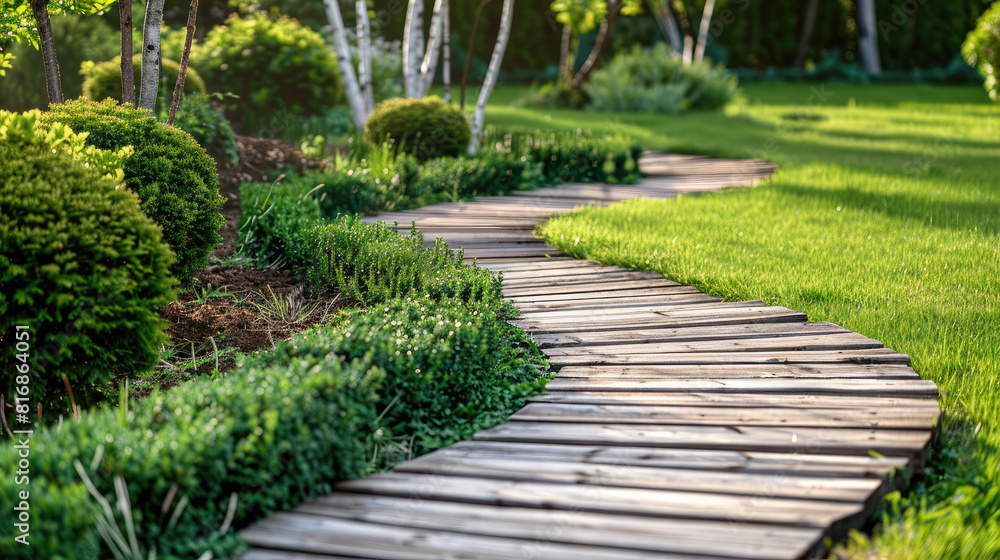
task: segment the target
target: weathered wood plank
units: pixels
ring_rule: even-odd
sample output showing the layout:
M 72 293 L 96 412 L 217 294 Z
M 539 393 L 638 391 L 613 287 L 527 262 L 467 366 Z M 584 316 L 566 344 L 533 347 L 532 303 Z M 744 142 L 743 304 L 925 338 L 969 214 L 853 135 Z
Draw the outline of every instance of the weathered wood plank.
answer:
M 770 338 L 789 336 L 844 334 L 853 332 L 834 324 L 822 322 L 816 323 L 801 322 L 795 323 L 726 325 L 709 327 L 665 328 L 634 328 L 609 332 L 588 332 L 554 335 L 537 334 L 532 337 L 540 347 L 555 347 L 577 345 L 595 345 L 629 343 L 638 344 L 661 342 L 686 342 L 691 341 Z
M 937 398 L 937 385 L 927 380 L 866 379 L 839 380 L 835 379 L 634 379 L 561 378 L 557 377 L 546 384 L 547 392 L 566 391 L 653 392 L 738 393 L 748 394 L 759 393 L 769 394 L 858 395 Z
M 554 391 L 531 398 L 531 402 L 542 402 L 584 404 L 630 404 L 638 406 L 655 405 L 671 406 L 766 407 L 817 407 L 822 408 L 845 407 L 906 407 L 938 409 L 936 397 L 907 397 L 872 395 L 842 394 L 782 394 L 739 392 L 670 392 L 606 391 L 593 389 L 577 391 Z
M 675 353 L 629 354 L 601 353 L 595 347 L 594 351 L 584 354 L 565 355 L 558 349 L 546 349 L 542 351 L 548 355 L 550 364 L 559 367 L 569 365 L 639 365 L 716 363 L 731 364 L 774 363 L 886 363 L 909 364 L 910 360 L 908 355 L 897 353 L 891 349 L 883 348 L 836 351 L 775 351 L 753 352 L 685 352 Z
M 744 364 L 737 367 L 725 364 L 610 366 L 565 366 L 559 370 L 558 378 L 602 378 L 627 380 L 634 379 L 755 379 L 780 378 L 808 379 L 817 378 L 850 379 L 858 378 L 907 379 L 919 379 L 919 375 L 910 366 L 901 364 L 863 364 L 841 363 L 813 364 Z
M 822 535 L 815 529 L 749 524 L 728 526 L 717 522 L 654 518 L 481 505 L 358 494 L 335 493 L 299 507 L 297 511 L 314 515 L 392 525 L 452 531 L 479 535 L 517 538 L 537 546 L 549 542 L 682 554 L 715 555 L 728 557 L 762 559 L 797 559 L 806 553 Z M 719 532 L 726 532 L 728 539 L 718 539 Z

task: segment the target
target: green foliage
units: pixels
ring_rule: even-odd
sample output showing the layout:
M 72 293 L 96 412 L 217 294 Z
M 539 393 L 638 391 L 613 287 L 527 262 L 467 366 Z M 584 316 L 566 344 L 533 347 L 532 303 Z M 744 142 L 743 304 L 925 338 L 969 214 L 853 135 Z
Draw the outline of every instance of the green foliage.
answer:
M 66 413 L 70 408 L 61 374 L 68 376 L 77 403 L 85 406 L 99 402 L 106 386 L 116 373 L 142 371 L 154 364 L 163 337 L 163 322 L 155 310 L 173 299 L 172 281 L 167 272 L 173 258 L 161 239 L 160 230 L 140 210 L 137 198 L 88 164 L 97 150 L 82 150 L 72 144 L 83 141 L 61 126 L 47 135 L 10 134 L 12 129 L 34 127 L 36 115 L 14 116 L 0 111 L 0 129 L 6 132 L 0 147 L 0 336 L 6 342 L 0 352 L 7 366 L 1 374 L 8 402 L 12 402 L 15 375 L 30 375 L 30 402 L 40 404 L 49 415 Z M 29 350 L 17 351 L 14 342 L 16 325 L 27 325 Z
M 83 96 L 95 102 L 110 98 L 120 102 L 122 98 L 121 71 L 121 56 L 99 63 L 88 62 L 83 65 L 80 72 L 84 75 Z M 179 62 L 164 57 L 161 61 L 161 72 L 165 79 L 161 79 L 157 96 L 157 104 L 169 108 L 179 72 Z M 185 78 L 184 94 L 205 93 L 205 85 L 197 71 L 189 67 Z M 139 91 L 141 75 L 141 54 L 135 54 L 133 58 L 134 70 L 134 80 L 137 96 Z
M 39 38 L 36 23 L 29 2 L 22 0 L 0 0 L 0 36 L 4 37 L 4 42 L 14 40 L 19 43 L 25 41 L 37 50 L 39 47 Z M 82 15 L 91 15 L 101 13 L 113 4 L 116 0 L 50 0 L 46 7 L 50 17 L 69 14 Z
M 231 165 L 235 165 L 240 161 L 236 143 L 236 138 L 229 121 L 221 112 L 213 106 L 208 96 L 204 94 L 196 93 L 185 95 L 182 99 L 178 107 L 174 125 L 189 134 L 214 158 L 218 161 L 226 161 Z
M 208 255 L 220 242 L 219 230 L 225 221 L 218 211 L 224 201 L 218 193 L 218 177 L 214 162 L 190 135 L 178 129 L 159 123 L 147 112 L 108 100 L 98 103 L 79 99 L 53 107 L 41 117 L 48 123 L 63 122 L 75 130 L 88 133 L 87 143 L 102 149 L 111 150 L 132 146 L 136 152 L 125 161 L 124 174 L 126 186 L 140 197 L 142 210 L 163 228 L 163 237 L 178 257 L 170 271 L 184 283 L 207 264 Z
M 42 558 L 91 559 L 112 557 L 106 549 L 98 555 L 96 518 L 100 513 L 73 465 L 78 460 L 99 493 L 114 504 L 113 476 L 121 476 L 129 488 L 135 530 L 143 552 L 156 548 L 158 559 L 195 559 L 207 550 L 219 558 L 229 557 L 240 548 L 235 531 L 273 511 L 287 509 L 312 496 L 329 492 L 333 481 L 367 474 L 377 435 L 375 399 L 382 372 L 327 354 L 301 355 L 273 367 L 246 364 L 221 380 L 196 380 L 137 402 L 123 419 L 114 408 L 89 411 L 79 421 L 65 420 L 60 428 L 36 433 L 31 439 L 31 547 L 14 544 L 14 504 L 15 476 L 4 477 L 0 484 L 0 542 L 12 559 Z M 7 473 L 16 471 L 17 452 L 8 442 L 0 447 L 0 464 Z M 236 497 L 235 516 L 227 534 L 220 535 L 233 493 Z M 279 343 L 278 353 L 290 351 L 287 343 Z M 123 524 L 120 511 L 115 518 Z
M 192 64 L 197 67 L 212 90 L 237 94 L 239 99 L 227 100 L 226 108 L 238 111 L 242 118 L 241 125 L 248 129 L 265 122 L 275 114 L 316 115 L 335 105 L 342 96 L 336 58 L 332 50 L 318 33 L 302 26 L 295 20 L 286 16 L 276 17 L 256 13 L 245 17 L 233 16 L 222 26 L 212 29 L 192 55 Z
M 446 103 L 439 97 L 432 96 L 421 99 L 405 98 L 390 99 L 377 104 L 365 123 L 364 140 L 377 147 L 386 141 L 392 143 L 396 152 L 409 153 L 422 160 L 445 156 L 456 156 L 465 151 L 471 138 L 471 133 L 468 122 L 460 109 Z
M 119 36 L 115 29 L 99 18 L 73 15 L 63 15 L 51 17 L 53 38 L 61 70 L 60 77 L 64 98 L 69 99 L 81 96 L 84 77 L 79 72 L 81 65 L 88 60 L 108 60 L 120 52 Z M 49 102 L 46 90 L 43 59 L 41 53 L 26 42 L 16 43 L 3 47 L 8 57 L 17 57 L 0 82 L 0 104 L 4 110 L 22 111 L 47 108 Z
M 620 54 L 614 57 L 606 67 L 594 72 L 590 82 L 584 86 L 591 100 L 588 108 L 599 111 L 617 112 L 628 111 L 674 114 L 688 110 L 718 110 L 737 95 L 736 78 L 726 73 L 721 65 L 702 64 L 685 67 L 680 58 L 672 55 L 668 46 L 664 44 L 659 44 L 650 50 L 644 51 L 637 46 L 630 53 Z
M 630 138 L 620 133 L 598 136 L 587 130 L 578 129 L 574 131 L 541 132 L 495 132 L 485 135 L 481 155 L 493 153 L 510 155 L 514 159 L 533 163 L 535 167 L 529 166 L 527 173 L 531 176 L 534 186 L 558 184 L 564 182 L 592 182 L 633 183 L 639 179 L 637 160 L 642 152 L 642 148 Z
M 996 2 L 980 17 L 975 28 L 968 35 L 962 47 L 962 53 L 968 63 L 977 68 L 984 78 L 984 86 L 991 100 L 995 102 L 1000 102 L 1000 2 Z

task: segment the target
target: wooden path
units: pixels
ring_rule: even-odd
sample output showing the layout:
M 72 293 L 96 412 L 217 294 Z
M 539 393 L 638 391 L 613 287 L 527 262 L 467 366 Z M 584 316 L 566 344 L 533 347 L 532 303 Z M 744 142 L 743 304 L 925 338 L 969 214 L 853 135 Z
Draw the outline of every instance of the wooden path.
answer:
M 804 313 L 755 301 L 724 302 L 651 273 L 630 271 L 562 257 L 531 234 L 535 225 L 547 217 L 585 204 L 604 205 L 635 197 L 668 197 L 757 181 L 774 171 L 767 162 L 646 154 L 639 165 L 650 176 L 635 186 L 576 184 L 378 216 L 405 231 L 414 221 L 427 238 L 442 237 L 483 266 L 504 272 L 504 293 L 522 309 L 519 326 L 530 332 L 559 372 L 544 395 L 535 398 L 506 423 L 466 441 L 399 465 L 394 472 L 338 484 L 334 493 L 259 522 L 241 533 L 254 547 L 243 560 L 363 558 L 368 559 L 596 560 L 669 559 L 801 559 L 819 551 L 825 534 L 836 538 L 865 521 L 886 489 L 890 472 L 900 467 L 921 470 L 939 418 L 936 385 L 918 378 L 906 357 L 879 342 L 830 323 L 809 323 Z

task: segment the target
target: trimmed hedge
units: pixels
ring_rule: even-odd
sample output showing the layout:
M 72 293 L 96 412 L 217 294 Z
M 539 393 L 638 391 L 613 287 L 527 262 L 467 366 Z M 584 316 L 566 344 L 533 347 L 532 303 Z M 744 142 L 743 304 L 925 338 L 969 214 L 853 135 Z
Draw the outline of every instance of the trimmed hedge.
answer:
M 34 417 L 37 405 L 41 405 L 49 419 L 71 410 L 61 374 L 68 377 L 78 404 L 85 407 L 102 401 L 102 393 L 116 373 L 147 370 L 155 361 L 163 341 L 164 322 L 155 310 L 174 299 L 168 268 L 173 260 L 157 226 L 141 211 L 136 196 L 100 174 L 128 153 L 107 153 L 83 144 L 85 138 L 62 126 L 48 128 L 38 124 L 38 110 L 22 116 L 0 112 L 0 341 L 0 358 L 6 366 L 0 373 L 7 402 L 14 402 L 15 379 L 25 375 L 30 381 L 30 414 Z M 15 349 L 15 326 L 27 325 L 29 351 Z M 121 170 L 111 170 L 112 175 L 121 176 Z
M 83 96 L 94 101 L 102 101 L 108 98 L 121 102 L 122 98 L 121 71 L 121 56 L 111 60 L 95 64 L 85 64 L 80 71 L 85 77 L 83 84 Z M 166 76 L 166 83 L 161 82 L 157 96 L 157 103 L 164 106 L 169 106 L 172 99 L 174 89 L 179 73 L 179 62 L 164 57 L 161 61 L 161 73 Z M 184 94 L 205 93 L 205 85 L 197 71 L 189 67 L 187 73 L 184 86 Z M 141 70 L 141 54 L 135 54 L 133 58 L 134 70 L 134 79 L 137 97 L 140 88 Z
M 239 161 L 239 156 L 235 134 L 228 119 L 218 110 L 212 104 L 209 97 L 201 92 L 184 96 L 179 104 L 174 125 L 189 134 L 216 160 L 226 162 L 230 165 L 236 165 Z
M 109 100 L 95 102 L 79 99 L 51 107 L 41 118 L 46 123 L 65 123 L 74 130 L 89 133 L 85 142 L 102 149 L 114 150 L 131 145 L 135 152 L 124 162 L 125 185 L 139 196 L 142 210 L 163 228 L 163 238 L 178 257 L 170 270 L 181 282 L 186 282 L 199 270 L 207 265 L 209 253 L 222 242 L 219 231 L 225 222 L 219 210 L 225 200 L 219 195 L 218 176 L 214 162 L 189 134 L 157 122 L 148 112 Z
M 412 154 L 421 161 L 439 157 L 456 156 L 465 152 L 471 139 L 471 130 L 463 112 L 458 107 L 446 103 L 440 97 L 432 96 L 421 99 L 405 98 L 389 99 L 376 104 L 365 124 L 364 139 L 372 145 L 379 146 L 387 142 L 393 144 L 394 151 Z

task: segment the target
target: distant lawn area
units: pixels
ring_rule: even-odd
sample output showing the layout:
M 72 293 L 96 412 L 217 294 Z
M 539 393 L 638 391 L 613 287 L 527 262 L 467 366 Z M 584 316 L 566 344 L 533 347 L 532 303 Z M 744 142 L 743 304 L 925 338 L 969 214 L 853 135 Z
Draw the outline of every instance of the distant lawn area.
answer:
M 919 374 L 938 383 L 946 413 L 942 446 L 933 454 L 928 476 L 902 499 L 888 501 L 889 522 L 870 543 L 857 538 L 839 552 L 856 558 L 1000 558 L 1000 295 L 1000 106 L 990 104 L 980 87 L 751 84 L 743 87 L 747 100 L 723 113 L 692 113 L 681 115 L 616 114 L 518 108 L 504 105 L 521 92 L 500 89 L 487 113 L 487 122 L 500 127 L 561 130 L 581 127 L 632 135 L 647 149 L 720 156 L 769 158 L 781 167 L 775 176 L 759 186 L 664 201 L 632 201 L 601 209 L 585 209 L 553 219 L 540 229 L 547 241 L 568 253 L 608 264 L 655 271 L 729 300 L 760 300 L 806 311 L 812 321 L 833 321 L 910 355 Z

